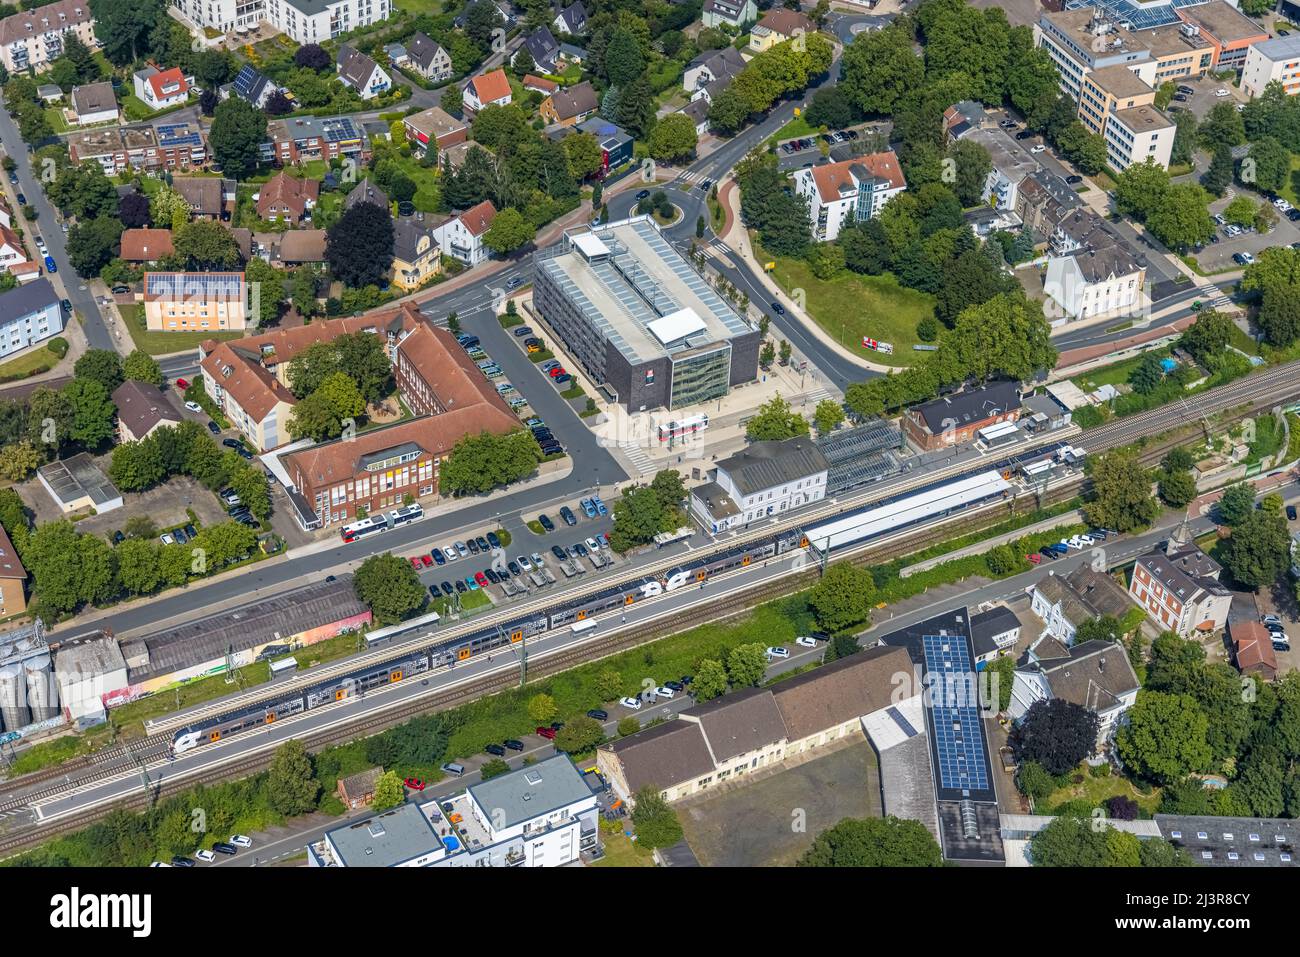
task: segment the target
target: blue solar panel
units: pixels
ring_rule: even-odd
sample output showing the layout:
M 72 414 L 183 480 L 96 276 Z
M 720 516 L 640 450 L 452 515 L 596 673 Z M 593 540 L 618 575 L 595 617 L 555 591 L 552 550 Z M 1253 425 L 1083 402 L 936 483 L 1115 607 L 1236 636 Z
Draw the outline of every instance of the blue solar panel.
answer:
M 960 636 L 927 636 L 923 637 L 926 677 L 932 708 L 935 752 L 937 756 L 940 787 L 947 789 L 966 791 L 985 791 L 990 787 L 986 770 L 985 753 L 977 687 L 966 640 Z
M 909 738 L 917 735 L 917 731 L 903 714 L 895 706 L 891 706 L 886 710 L 890 716 Z

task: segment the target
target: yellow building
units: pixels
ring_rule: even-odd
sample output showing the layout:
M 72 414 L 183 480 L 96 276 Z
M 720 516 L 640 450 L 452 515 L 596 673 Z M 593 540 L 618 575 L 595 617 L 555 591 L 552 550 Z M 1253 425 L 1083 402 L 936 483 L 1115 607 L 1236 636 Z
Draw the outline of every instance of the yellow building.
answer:
M 441 249 L 435 237 L 436 226 L 447 217 L 430 217 L 426 219 L 426 214 L 418 212 L 413 215 L 398 218 L 394 224 L 394 258 L 392 268 L 392 283 L 405 290 L 415 290 L 441 271 Z
M 815 23 L 807 16 L 799 12 L 783 8 L 776 8 L 768 11 L 758 23 L 752 28 L 748 48 L 751 53 L 761 53 L 775 45 L 789 40 L 798 35 L 806 36 L 818 32 Z
M 142 298 L 147 329 L 151 331 L 233 331 L 246 329 L 247 306 L 244 274 L 240 272 L 205 273 L 175 272 L 152 272 L 145 274 Z

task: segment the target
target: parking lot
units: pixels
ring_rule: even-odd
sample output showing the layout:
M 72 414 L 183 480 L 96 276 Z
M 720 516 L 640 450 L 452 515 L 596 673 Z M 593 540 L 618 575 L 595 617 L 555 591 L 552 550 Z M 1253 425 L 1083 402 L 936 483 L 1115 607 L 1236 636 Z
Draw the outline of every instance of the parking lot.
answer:
M 785 140 L 777 142 L 777 153 L 779 168 L 786 171 L 835 162 L 835 155 L 823 156 L 822 145 L 827 144 L 832 153 L 847 151 L 856 155 L 861 152 L 855 148 L 870 141 L 874 134 L 885 132 L 875 124 Z
M 854 738 L 845 745 L 801 764 L 756 772 L 681 802 L 676 807 L 689 845 L 704 866 L 786 866 L 794 864 L 818 834 L 846 817 L 860 818 L 881 816 L 879 773 L 873 748 L 864 739 Z
M 1247 264 L 1233 260 L 1237 254 L 1256 256 L 1266 248 L 1286 246 L 1300 241 L 1300 222 L 1288 220 L 1286 212 L 1279 210 L 1278 224 L 1268 233 L 1258 233 L 1252 228 L 1237 229 L 1229 224 L 1216 222 L 1215 240 L 1192 252 L 1204 271 L 1209 273 L 1243 268 Z M 1239 193 L 1248 197 L 1257 204 L 1268 200 L 1258 194 L 1243 190 L 1239 187 L 1229 187 L 1225 196 L 1212 202 L 1209 208 L 1212 215 L 1221 218 L 1223 211 Z

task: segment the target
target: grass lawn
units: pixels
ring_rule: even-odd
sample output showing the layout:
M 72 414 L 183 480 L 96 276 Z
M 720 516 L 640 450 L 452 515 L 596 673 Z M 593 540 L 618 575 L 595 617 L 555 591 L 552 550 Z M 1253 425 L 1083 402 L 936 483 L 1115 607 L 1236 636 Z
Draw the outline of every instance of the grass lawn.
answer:
M 42 346 L 6 362 L 0 365 L 0 382 L 8 382 L 27 378 L 47 371 L 55 366 L 59 360 L 55 354 Z
M 460 609 L 462 613 L 475 613 L 492 607 L 492 599 L 480 589 L 466 592 L 460 595 Z M 444 616 L 449 614 L 451 598 L 445 596 L 431 600 L 429 610 Z M 447 580 L 454 580 L 454 575 Z
M 916 354 L 911 347 L 920 342 L 915 329 L 921 319 L 934 316 L 934 298 L 926 294 L 902 287 L 892 275 L 868 276 L 846 271 L 830 281 L 817 279 L 803 260 L 773 257 L 760 252 L 760 261 L 775 259 L 776 265 L 772 275 L 787 294 L 801 287 L 807 294 L 807 311 L 818 324 L 845 347 L 868 354 L 859 344 L 865 335 L 894 345 L 894 355 L 870 354 L 871 360 L 889 365 L 906 366 L 915 362 Z
M 1300 191 L 1296 190 L 1300 183 L 1300 155 L 1292 153 L 1290 159 L 1290 174 L 1286 177 L 1279 194 L 1294 205 L 1300 204 Z
M 803 115 L 795 117 L 784 126 L 770 139 L 774 142 L 780 142 L 791 138 L 813 136 L 820 132 L 821 127 L 814 127 L 807 122 Z
M 414 158 L 402 157 L 402 165 L 405 172 L 418 186 L 412 201 L 417 211 L 434 213 L 439 210 L 441 193 L 438 174 L 436 168 L 424 167 Z
M 1092 392 L 1104 385 L 1119 385 L 1127 382 L 1131 374 L 1141 363 L 1146 355 L 1142 354 L 1110 365 L 1100 367 L 1091 371 L 1072 378 L 1072 382 L 1085 392 Z
M 71 132 L 71 128 L 65 120 L 63 108 L 57 104 L 45 108 L 44 112 L 51 128 L 55 134 L 62 134 Z
M 595 867 L 654 867 L 653 851 L 629 839 L 621 829 L 613 832 L 605 830 L 602 821 L 602 844 L 605 856 L 591 865 Z M 631 829 L 630 820 L 626 826 Z
M 124 323 L 137 347 L 151 355 L 164 355 L 195 348 L 206 339 L 214 339 L 218 341 L 227 341 L 242 338 L 243 331 L 213 331 L 209 330 L 177 332 L 151 331 L 146 329 L 142 304 L 118 307 Z
M 135 121 L 144 120 L 153 116 L 155 111 L 133 94 L 124 94 L 122 98 L 122 108 L 128 120 Z
M 1083 774 L 1083 782 L 1076 784 L 1071 784 L 1057 790 L 1042 802 L 1036 813 L 1044 813 L 1043 809 L 1054 808 L 1069 801 L 1083 800 L 1095 807 L 1099 806 L 1110 797 L 1122 795 L 1136 801 L 1141 809 L 1141 816 L 1151 818 L 1160 802 L 1159 789 L 1153 789 L 1151 794 L 1143 795 L 1137 792 L 1126 778 L 1113 774 L 1103 777 L 1094 777 L 1085 770 L 1074 775 Z
M 393 5 L 398 9 L 415 14 L 427 13 L 433 15 L 440 13 L 443 5 L 437 0 L 395 0 Z

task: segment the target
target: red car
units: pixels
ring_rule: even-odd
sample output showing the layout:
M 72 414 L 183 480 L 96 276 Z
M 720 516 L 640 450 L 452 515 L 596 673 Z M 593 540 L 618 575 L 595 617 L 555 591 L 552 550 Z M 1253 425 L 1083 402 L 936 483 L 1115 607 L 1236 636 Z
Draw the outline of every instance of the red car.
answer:
M 189 383 L 183 378 L 176 378 L 175 383 L 176 387 L 181 390 L 185 390 L 189 388 Z
M 556 366 L 549 371 L 549 377 L 555 378 L 567 372 L 562 366 Z
M 482 571 L 474 573 L 474 578 L 480 587 L 488 587 L 489 581 Z
M 556 731 L 549 727 L 538 726 L 535 730 L 538 735 L 549 740 L 553 740 L 556 736 Z
M 409 561 L 412 567 L 418 571 L 423 567 L 422 563 L 419 557 L 411 557 Z
M 1034 553 L 1030 554 L 1026 554 L 1025 557 L 1030 563 L 1036 565 L 1041 563 L 1043 557 L 1038 553 Z
M 433 564 L 433 560 L 428 554 L 420 556 L 420 560 L 423 566 L 427 568 Z
M 425 782 L 423 780 L 416 778 L 408 778 L 404 780 L 405 786 L 416 791 L 423 791 L 426 786 Z

